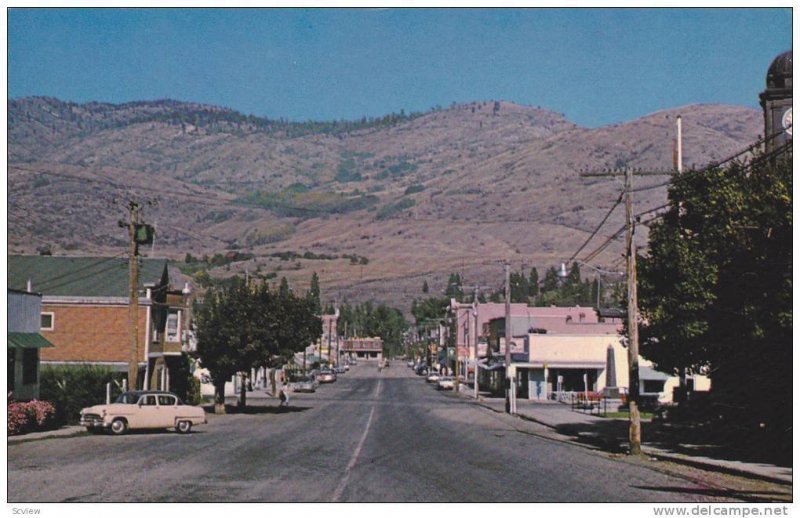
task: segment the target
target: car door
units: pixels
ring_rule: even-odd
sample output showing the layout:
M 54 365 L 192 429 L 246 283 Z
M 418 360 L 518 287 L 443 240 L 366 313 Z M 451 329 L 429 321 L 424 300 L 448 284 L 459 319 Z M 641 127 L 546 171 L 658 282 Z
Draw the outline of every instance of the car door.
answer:
M 159 427 L 170 427 L 175 426 L 175 421 L 178 412 L 177 399 L 175 396 L 168 394 L 161 394 L 157 397 L 159 412 Z
M 135 418 L 129 421 L 130 428 L 155 428 L 159 427 L 159 412 L 156 395 L 152 394 L 146 394 L 141 396 L 138 404 L 138 408 L 135 414 Z

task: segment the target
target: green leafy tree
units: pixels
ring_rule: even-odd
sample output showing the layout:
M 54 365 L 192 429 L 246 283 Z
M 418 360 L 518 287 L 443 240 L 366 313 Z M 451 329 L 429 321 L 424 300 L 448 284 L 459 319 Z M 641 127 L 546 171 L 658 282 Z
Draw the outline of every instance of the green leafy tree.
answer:
M 675 372 L 708 372 L 712 380 L 712 396 L 717 405 L 714 414 L 723 418 L 725 434 L 737 432 L 736 440 L 745 445 L 756 443 L 791 447 L 791 413 L 786 411 L 792 388 L 792 178 L 791 155 L 774 160 L 758 157 L 748 164 L 736 163 L 726 167 L 685 175 L 669 189 L 669 212 L 651 230 L 650 253 L 639 262 L 639 303 L 644 321 L 641 332 L 643 353 L 660 367 Z
M 286 278 L 287 277 L 282 277 L 279 286 L 279 294 L 284 297 L 288 297 L 291 292 L 288 282 Z
M 553 291 L 557 291 L 559 287 L 559 281 L 558 272 L 555 267 L 550 267 L 546 272 L 545 277 L 543 282 L 542 291 L 547 292 Z
M 354 306 L 344 303 L 340 309 L 340 319 L 338 325 L 343 328 L 347 328 L 352 335 L 364 337 L 375 336 L 380 337 L 384 343 L 384 354 L 390 356 L 401 354 L 404 346 L 403 337 L 408 325 L 400 310 L 382 304 L 375 306 L 370 300 L 360 305 Z
M 320 290 L 319 279 L 318 274 L 314 271 L 311 278 L 310 287 L 309 291 L 307 296 L 313 305 L 318 315 L 321 311 Z
M 203 366 L 208 369 L 215 387 L 215 412 L 224 414 L 224 385 L 234 374 L 240 374 L 243 380 L 240 406 L 246 406 L 246 381 L 252 369 L 273 364 L 279 360 L 285 360 L 321 335 L 321 321 L 312 300 L 294 296 L 287 288 L 274 293 L 265 282 L 252 287 L 236 276 L 230 284 L 214 288 L 207 293 L 202 305 L 196 308 L 197 337 L 198 341 L 197 351 Z
M 448 280 L 448 284 L 445 293 L 448 299 L 455 298 L 459 302 L 461 302 L 463 297 L 463 290 L 461 276 L 457 273 L 451 273 Z
M 532 299 L 536 297 L 539 293 L 539 277 L 538 272 L 536 268 L 532 268 L 529 275 L 528 286 L 528 296 Z
M 239 352 L 233 342 L 238 331 L 235 327 L 237 323 L 237 316 L 232 306 L 236 294 L 224 287 L 220 289 L 207 292 L 202 304 L 195 309 L 195 320 L 197 327 L 197 352 L 202 362 L 203 367 L 208 370 L 215 388 L 215 413 L 221 414 L 225 413 L 224 398 L 224 386 L 237 371 L 239 359 Z
M 528 278 L 522 273 L 512 272 L 510 275 L 510 279 L 511 303 L 528 303 L 529 299 L 529 292 L 530 290 Z

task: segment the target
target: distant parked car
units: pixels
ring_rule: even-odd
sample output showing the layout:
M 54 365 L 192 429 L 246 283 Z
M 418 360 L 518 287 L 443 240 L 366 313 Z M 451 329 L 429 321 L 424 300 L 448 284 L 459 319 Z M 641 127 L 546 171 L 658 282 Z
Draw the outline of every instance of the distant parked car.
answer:
M 82 409 L 80 413 L 80 424 L 90 431 L 108 430 L 115 435 L 121 435 L 132 429 L 159 429 L 174 428 L 181 433 L 188 433 L 193 425 L 206 424 L 207 420 L 204 410 L 198 406 L 185 405 L 174 393 L 159 391 L 129 391 L 122 394 L 111 404 L 96 405 Z
M 428 375 L 426 379 L 427 383 L 434 383 L 438 382 L 441 376 L 439 373 L 434 371 L 429 374 Z
M 427 365 L 423 364 L 418 364 L 415 368 L 415 373 L 418 375 L 427 375 L 428 373 L 428 369 Z
M 346 370 L 345 366 L 338 366 L 333 369 L 336 374 L 343 374 L 347 372 L 347 368 Z
M 454 390 L 454 377 L 448 376 L 443 376 L 438 379 L 437 385 L 437 389 L 442 390 Z
M 409 368 L 413 368 L 415 365 L 414 361 L 409 361 L 408 360 L 407 365 Z
M 320 370 L 317 380 L 321 383 L 328 383 L 335 382 L 337 379 L 336 373 L 332 371 L 327 369 Z
M 309 377 L 299 379 L 293 382 L 288 385 L 289 389 L 293 392 L 298 392 L 313 393 L 316 389 L 316 385 L 313 379 Z

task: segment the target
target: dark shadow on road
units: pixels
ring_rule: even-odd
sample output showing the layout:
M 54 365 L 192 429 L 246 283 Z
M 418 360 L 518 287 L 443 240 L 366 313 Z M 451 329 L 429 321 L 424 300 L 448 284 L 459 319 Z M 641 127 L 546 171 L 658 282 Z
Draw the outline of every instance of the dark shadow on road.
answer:
M 277 405 L 271 406 L 248 406 L 244 408 L 241 408 L 236 405 L 229 405 L 225 405 L 226 414 L 245 414 L 249 415 L 270 414 L 281 414 L 302 412 L 310 409 L 314 407 L 297 406 L 293 405 L 281 407 Z M 214 411 L 214 405 L 209 405 L 202 408 L 209 414 L 216 415 Z
M 791 501 L 791 494 L 772 491 L 740 491 L 728 489 L 703 488 L 693 487 L 658 486 L 631 486 L 635 488 L 651 491 L 684 494 L 690 494 L 714 497 L 735 499 L 747 502 L 784 502 Z
M 753 447 L 748 449 L 721 444 L 708 444 L 712 441 L 703 433 L 690 427 L 679 428 L 660 422 L 642 422 L 641 436 L 643 444 L 666 451 L 691 456 L 699 456 L 722 460 L 728 460 L 748 462 L 761 462 L 780 466 L 791 467 L 792 459 L 777 454 L 764 447 L 762 443 L 754 442 Z M 573 423 L 556 426 L 556 432 L 572 437 L 579 442 L 592 445 L 610 453 L 622 453 L 628 451 L 629 421 L 621 419 L 610 419 L 591 423 Z
M 616 420 L 609 420 L 594 424 L 582 423 L 572 423 L 555 426 L 558 433 L 572 437 L 579 442 L 592 445 L 610 453 L 626 453 L 628 450 L 628 426 L 627 422 Z

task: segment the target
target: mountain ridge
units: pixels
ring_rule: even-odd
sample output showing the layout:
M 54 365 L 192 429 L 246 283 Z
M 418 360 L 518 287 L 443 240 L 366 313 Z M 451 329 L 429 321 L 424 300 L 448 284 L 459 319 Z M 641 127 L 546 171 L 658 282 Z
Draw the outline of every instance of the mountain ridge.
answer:
M 698 104 L 658 111 L 630 121 L 597 128 L 580 127 L 554 111 L 502 101 L 476 101 L 415 114 L 395 114 L 348 123 L 335 122 L 293 123 L 253 118 L 226 108 L 176 101 L 77 104 L 39 97 L 9 101 L 9 251 L 29 253 L 48 245 L 57 253 L 119 253 L 125 237 L 115 223 L 124 213 L 122 201 L 132 191 L 145 198 L 160 198 L 159 206 L 147 207 L 145 217 L 158 225 L 157 249 L 169 257 L 212 255 L 233 248 L 255 254 L 255 261 L 212 272 L 221 276 L 247 271 L 282 276 L 303 287 L 317 270 L 325 297 L 408 301 L 418 295 L 423 278 L 433 287 L 444 285 L 450 272 L 461 271 L 468 282 L 485 284 L 498 276 L 496 260 L 506 259 L 545 269 L 571 256 L 619 196 L 619 183 L 613 179 L 581 179 L 579 171 L 626 167 L 671 170 L 676 115 L 683 114 L 685 166 L 708 164 L 749 146 L 762 130 L 761 113 L 751 108 L 712 104 Z M 666 189 L 660 188 L 637 193 L 636 209 L 642 211 L 665 203 Z M 285 250 L 339 257 L 334 260 L 281 260 L 269 255 Z M 598 266 L 612 267 L 620 257 L 617 243 L 597 258 Z M 623 222 L 618 209 L 596 239 L 598 244 Z M 345 256 L 368 257 L 368 264 L 353 264 Z M 637 187 L 663 182 L 658 179 L 636 179 Z

